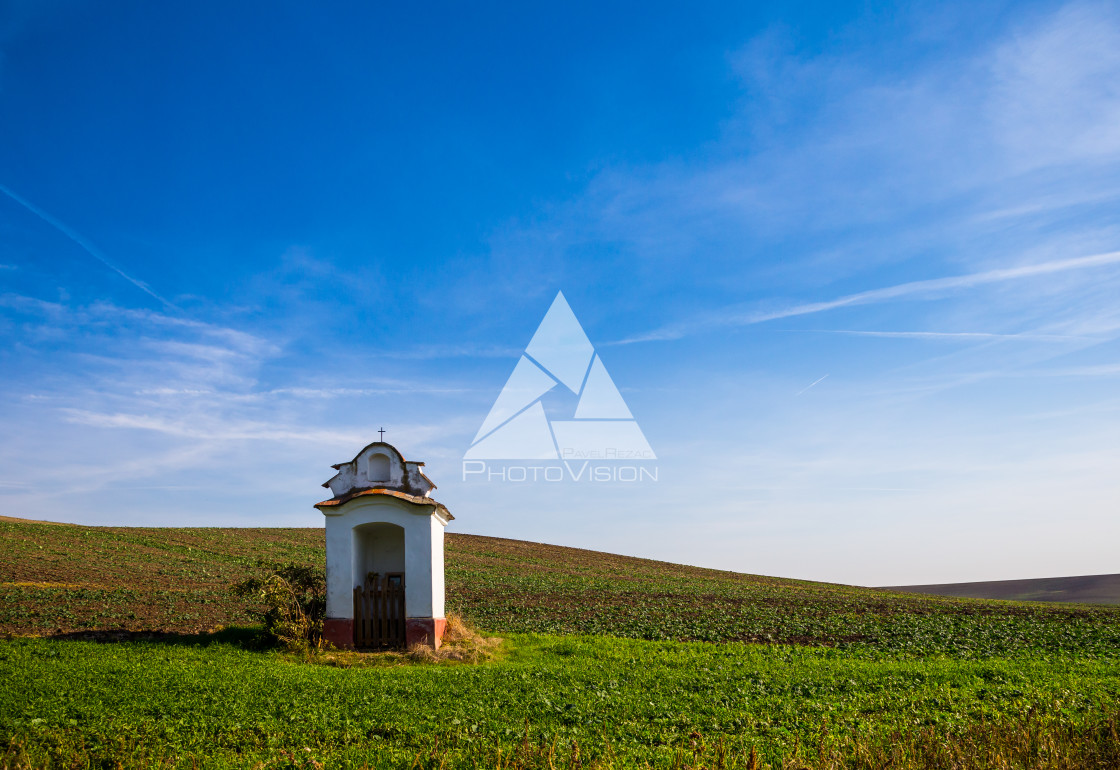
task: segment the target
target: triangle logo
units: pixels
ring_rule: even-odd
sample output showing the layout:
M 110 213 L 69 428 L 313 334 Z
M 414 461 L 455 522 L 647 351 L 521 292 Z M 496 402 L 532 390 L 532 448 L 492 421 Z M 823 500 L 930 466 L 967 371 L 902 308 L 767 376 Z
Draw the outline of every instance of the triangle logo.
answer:
M 533 460 L 608 459 L 651 460 L 656 458 L 622 396 L 561 292 L 556 297 L 478 431 L 463 459 L 494 460 Z M 541 400 L 543 396 L 557 387 L 565 388 L 579 397 L 572 419 L 549 420 Z

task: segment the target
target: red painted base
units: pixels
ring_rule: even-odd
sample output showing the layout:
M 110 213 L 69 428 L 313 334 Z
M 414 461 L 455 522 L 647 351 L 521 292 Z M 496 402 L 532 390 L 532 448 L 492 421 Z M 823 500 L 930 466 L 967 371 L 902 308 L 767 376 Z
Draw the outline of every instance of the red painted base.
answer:
M 354 649 L 354 621 L 350 619 L 326 618 L 324 622 L 323 638 L 335 646 L 336 648 L 350 650 Z
M 446 618 L 411 618 L 406 620 L 406 645 L 422 644 L 439 649 L 446 626 Z M 324 620 L 323 638 L 339 649 L 354 650 L 354 621 L 350 619 L 328 618 Z
M 408 646 L 419 644 L 430 646 L 434 649 L 439 649 L 446 626 L 446 618 L 408 618 L 406 622 L 406 642 Z

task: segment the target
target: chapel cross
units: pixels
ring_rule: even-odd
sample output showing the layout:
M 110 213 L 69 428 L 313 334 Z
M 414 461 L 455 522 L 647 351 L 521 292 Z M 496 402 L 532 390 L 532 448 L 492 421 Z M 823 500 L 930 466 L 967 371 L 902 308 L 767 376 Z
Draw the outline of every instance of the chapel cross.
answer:
M 378 432 L 379 432 L 379 440 L 383 442 L 383 435 L 385 431 L 382 427 Z

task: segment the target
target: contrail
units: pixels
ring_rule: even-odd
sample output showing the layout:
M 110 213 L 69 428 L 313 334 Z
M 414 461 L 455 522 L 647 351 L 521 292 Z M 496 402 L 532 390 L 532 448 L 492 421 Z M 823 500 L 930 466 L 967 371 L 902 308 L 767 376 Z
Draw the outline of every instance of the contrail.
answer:
M 832 300 L 797 305 L 779 311 L 748 313 L 735 312 L 662 327 L 647 333 L 609 343 L 618 345 L 640 342 L 674 340 L 709 329 L 744 326 L 775 320 L 812 314 L 844 307 L 882 302 L 907 296 L 929 294 L 951 290 L 968 288 L 1011 280 L 1110 265 L 1120 263 L 1120 251 L 1106 253 L 942 278 L 915 281 L 843 296 Z
M 829 374 L 826 374 L 809 385 L 804 388 L 795 395 L 799 396 L 816 385 L 818 384 L 829 376 Z
M 741 320 L 747 323 L 754 323 L 820 312 L 846 306 L 871 303 L 911 295 L 963 288 L 967 288 L 1014 279 L 1114 264 L 1120 262 L 1120 251 L 1010 268 L 998 269 L 977 273 L 934 279 L 915 281 L 849 295 L 833 300 L 796 306 L 786 310 L 752 316 Z
M 940 340 L 1015 340 L 1053 342 L 1090 341 L 1094 338 L 1081 336 L 1026 333 L 953 332 L 899 331 L 887 331 L 831 329 L 807 330 L 814 333 L 835 334 L 889 338 Z
M 146 283 L 131 276 L 111 262 L 100 250 L 78 233 L 68 226 L 25 199 L 4 185 L 0 183 L 0 191 L 43 220 L 76 243 L 91 256 L 141 290 L 171 309 L 179 310 L 178 307 L 155 292 Z

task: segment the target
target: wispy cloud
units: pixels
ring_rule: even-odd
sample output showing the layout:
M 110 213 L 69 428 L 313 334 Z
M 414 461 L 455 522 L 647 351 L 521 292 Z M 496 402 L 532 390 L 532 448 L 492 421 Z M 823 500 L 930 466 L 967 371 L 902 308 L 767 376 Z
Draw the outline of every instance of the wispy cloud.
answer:
M 373 428 L 384 424 L 406 449 L 433 460 L 446 448 L 447 434 L 466 430 L 459 415 L 446 415 L 441 399 L 457 400 L 470 391 L 458 378 L 434 377 L 402 365 L 403 374 L 392 377 L 383 361 L 369 374 L 369 360 L 356 359 L 325 374 L 320 366 L 287 368 L 291 353 L 283 339 L 231 326 L 105 303 L 73 305 L 10 293 L 0 296 L 0 310 L 17 319 L 21 344 L 33 340 L 53 360 L 47 377 L 34 366 L 24 367 L 1 383 L 0 418 L 6 427 L 0 450 L 6 461 L 0 482 L 13 485 L 7 495 L 48 488 L 36 498 L 39 507 L 82 491 L 181 487 L 223 498 L 242 488 L 238 478 L 248 473 L 270 478 L 269 494 L 277 495 L 286 484 L 296 491 L 294 499 L 315 494 L 318 475 L 371 439 Z M 48 456 L 59 439 L 70 448 L 66 459 L 46 464 L 37 459 Z M 405 417 L 413 403 L 422 403 L 429 423 Z
M 0 183 L 0 191 L 8 197 L 47 223 L 78 245 L 89 255 L 142 291 L 160 302 L 165 306 L 175 310 L 179 309 L 172 303 L 157 293 L 146 283 L 132 276 L 116 265 L 105 256 L 103 252 L 82 235 L 44 210 L 35 205 L 4 185 Z
M 461 344 L 459 345 L 418 345 L 409 349 L 386 351 L 379 354 L 384 357 L 407 360 L 421 360 L 459 358 L 467 357 L 472 358 L 515 358 L 521 354 L 521 349 L 495 345 Z
M 435 394 L 447 395 L 474 392 L 471 388 L 438 386 L 427 380 L 397 380 L 393 381 L 381 381 L 377 387 L 285 387 L 269 389 L 257 389 L 250 392 L 230 393 L 208 388 L 184 388 L 162 387 L 145 388 L 134 391 L 137 396 L 214 398 L 219 397 L 230 401 L 249 402 L 260 402 L 282 398 L 289 398 L 293 400 L 314 401 L 394 395 Z
M 741 101 L 713 141 L 690 155 L 647 164 L 605 166 L 580 194 L 536 221 L 512 223 L 492 240 L 501 269 L 533 252 L 556 273 L 595 283 L 621 275 L 661 313 L 661 325 L 619 300 L 617 344 L 687 337 L 709 331 L 904 299 L 947 296 L 980 286 L 996 287 L 1034 277 L 1031 293 L 1060 292 L 1062 279 L 1042 284 L 1041 277 L 1071 276 L 1114 263 L 1120 228 L 1107 208 L 1120 197 L 1116 182 L 1120 153 L 1120 16 L 1112 3 L 1075 3 L 1013 18 L 989 35 L 957 35 L 953 26 L 968 24 L 968 14 L 947 8 L 936 23 L 947 44 L 930 47 L 929 9 L 901 15 L 890 33 L 911 42 L 897 67 L 883 64 L 890 55 L 877 48 L 806 53 L 771 30 L 727 57 L 744 87 Z M 1014 296 L 1014 287 L 981 308 L 962 300 L 947 313 L 967 318 L 978 332 L 1032 326 L 1028 298 Z M 1057 299 L 1070 311 L 1089 312 L 1073 289 Z M 513 289 L 532 292 L 547 277 L 524 275 Z M 598 245 L 605 254 L 592 265 L 578 257 Z M 796 302 L 808 291 L 821 302 Z
M 324 399 L 407 394 L 455 394 L 471 392 L 470 388 L 439 386 L 427 381 L 420 380 L 410 381 L 398 380 L 396 381 L 387 381 L 376 387 L 341 387 L 323 388 L 303 387 L 281 388 L 266 391 L 271 395 L 288 395 L 304 399 Z
M 1045 192 L 1036 195 L 1027 203 L 1016 203 L 1005 208 L 978 211 L 973 217 L 980 222 L 1003 220 L 1011 220 L 1050 214 L 1078 208 L 1091 204 L 1103 204 L 1120 200 L 1120 188 L 1109 188 L 1097 190 L 1085 190 L 1079 189 L 1055 193 Z
M 1120 68 L 1120 48 L 1116 45 L 1120 29 L 1120 18 L 1113 3 L 1074 2 L 1060 8 L 1040 22 L 1016 29 L 985 61 L 991 95 L 983 117 L 1000 137 L 1003 154 L 1024 169 L 1113 159 L 1120 150 L 1120 91 L 1115 80 Z
M 29 312 L 57 316 L 67 312 L 68 308 L 60 303 L 53 302 L 14 293 L 8 292 L 0 295 L 0 307 L 7 308 L 21 312 Z
M 104 413 L 71 408 L 59 410 L 72 422 L 102 428 L 147 430 L 177 437 L 221 442 L 251 440 L 256 441 L 301 441 L 336 446 L 358 445 L 367 437 L 355 430 L 345 431 L 284 427 L 267 422 L 247 420 L 233 420 L 218 416 L 201 424 L 197 419 L 179 420 L 147 415 L 126 413 Z
M 1101 365 L 1091 365 L 1075 367 L 1054 367 L 1030 371 L 1010 373 L 1008 376 L 1037 377 L 1061 377 L 1080 378 L 1113 377 L 1120 376 L 1120 364 L 1103 364 Z

